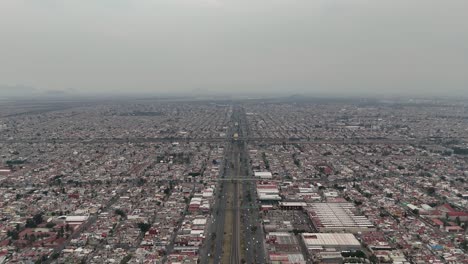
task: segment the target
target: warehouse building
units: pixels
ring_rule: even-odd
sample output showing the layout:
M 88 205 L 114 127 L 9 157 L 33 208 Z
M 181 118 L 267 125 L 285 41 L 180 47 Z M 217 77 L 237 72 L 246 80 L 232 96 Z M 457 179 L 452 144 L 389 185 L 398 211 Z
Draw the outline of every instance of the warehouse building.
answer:
M 279 190 L 277 185 L 273 183 L 265 183 L 263 184 L 257 184 L 257 191 L 258 199 L 261 201 L 279 201 L 282 199 L 279 195 Z
M 353 251 L 361 249 L 361 245 L 354 235 L 349 233 L 303 233 L 301 236 L 308 250 L 313 251 L 328 251 L 326 252 L 334 251 L 338 252 L 345 251 Z
M 257 177 L 263 179 L 272 179 L 272 173 L 267 171 L 260 172 L 258 171 L 256 172 L 254 172 L 255 177 Z
M 355 215 L 356 210 L 354 205 L 350 203 L 311 203 L 306 209 L 310 219 L 316 229 L 320 232 L 348 232 L 353 233 L 369 231 L 376 231 L 374 226 L 365 216 Z

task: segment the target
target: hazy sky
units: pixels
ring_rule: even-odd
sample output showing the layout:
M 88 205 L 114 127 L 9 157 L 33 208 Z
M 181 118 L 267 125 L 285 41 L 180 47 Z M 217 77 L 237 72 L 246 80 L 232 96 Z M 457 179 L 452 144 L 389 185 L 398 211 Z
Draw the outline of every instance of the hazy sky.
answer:
M 16 89 L 26 92 L 34 87 L 35 91 L 98 92 L 264 92 L 374 94 L 384 93 L 443 94 L 468 94 L 468 0 L 0 0 L 0 94 L 7 94 Z

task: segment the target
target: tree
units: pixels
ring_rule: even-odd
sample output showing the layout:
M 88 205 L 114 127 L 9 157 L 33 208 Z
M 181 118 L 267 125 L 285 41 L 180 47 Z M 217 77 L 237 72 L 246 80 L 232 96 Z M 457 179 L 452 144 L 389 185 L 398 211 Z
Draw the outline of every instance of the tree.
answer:
M 433 195 L 435 194 L 436 189 L 433 187 L 429 187 L 427 190 L 427 194 L 432 196 Z
M 460 246 L 463 250 L 468 251 L 468 241 L 466 240 L 465 240 L 461 242 Z
M 147 232 L 150 228 L 152 226 L 148 223 L 145 223 L 141 222 L 137 224 L 138 227 L 143 234 Z
M 7 231 L 7 235 L 9 238 L 10 236 L 12 240 L 18 240 L 19 237 L 18 232 L 17 230 L 13 230 L 11 231 Z
M 130 254 L 126 256 L 120 261 L 120 264 L 125 264 L 129 262 L 132 257 L 132 255 Z
M 378 257 L 375 255 L 371 255 L 369 258 L 370 262 L 373 263 L 378 263 L 379 261 Z
M 37 225 L 34 221 L 33 219 L 28 219 L 27 218 L 25 227 L 28 228 L 36 228 L 37 226 Z
M 41 258 L 34 262 L 36 264 L 40 264 L 46 261 L 47 260 L 47 256 L 45 255 L 44 254 Z
M 126 213 L 122 210 L 120 209 L 116 209 L 115 211 L 115 215 L 116 214 L 122 217 L 122 218 L 126 218 L 127 217 Z
M 34 215 L 32 219 L 31 219 L 35 226 L 36 226 L 42 223 L 43 222 L 42 213 L 37 213 L 39 214 Z

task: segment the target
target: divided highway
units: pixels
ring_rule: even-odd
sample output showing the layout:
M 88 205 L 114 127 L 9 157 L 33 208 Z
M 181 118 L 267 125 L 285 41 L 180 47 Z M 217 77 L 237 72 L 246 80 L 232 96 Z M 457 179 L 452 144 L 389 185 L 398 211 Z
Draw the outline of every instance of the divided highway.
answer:
M 227 199 L 224 216 L 225 220 L 223 245 L 224 250 L 221 263 L 229 263 L 233 264 L 244 263 L 266 263 L 263 239 L 263 234 L 260 222 L 259 211 L 259 205 L 256 199 L 256 183 L 249 178 L 253 177 L 251 172 L 247 144 L 244 138 L 248 136 L 248 125 L 244 109 L 235 106 L 231 120 L 233 138 L 230 142 L 229 155 L 227 155 L 230 159 L 226 161 L 227 167 L 226 190 L 223 194 Z
M 251 264 L 256 263 L 266 263 L 263 240 L 263 233 L 261 229 L 259 214 L 259 208 L 256 198 L 255 182 L 251 180 L 252 174 L 250 168 L 250 163 L 248 155 L 247 144 L 244 139 L 248 133 L 248 127 L 243 109 L 235 106 L 232 113 L 228 134 L 229 138 L 225 150 L 225 158 L 221 170 L 217 194 L 206 242 L 204 248 L 201 253 L 201 264 L 211 264 L 228 263 L 232 264 L 247 263 Z M 234 135 L 238 135 L 237 139 Z

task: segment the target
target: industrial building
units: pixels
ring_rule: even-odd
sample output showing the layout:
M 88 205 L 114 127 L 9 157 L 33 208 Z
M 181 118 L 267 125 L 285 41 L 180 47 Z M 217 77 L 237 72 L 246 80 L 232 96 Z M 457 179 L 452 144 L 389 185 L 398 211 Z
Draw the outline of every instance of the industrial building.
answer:
M 374 231 L 375 229 L 374 225 L 364 216 L 356 215 L 355 212 L 355 206 L 350 203 L 311 203 L 306 209 L 309 216 L 315 228 L 320 232 L 347 232 L 354 233 L 368 231 Z
M 272 179 L 272 173 L 267 171 L 256 171 L 255 173 L 254 171 L 254 176 L 262 179 Z
M 279 201 L 282 199 L 279 195 L 279 191 L 278 186 L 274 183 L 266 183 L 264 184 L 257 184 L 257 189 L 258 199 L 261 201 Z
M 304 256 L 301 252 L 301 247 L 298 240 L 294 234 L 287 232 L 271 232 L 266 236 L 266 240 L 268 251 L 270 252 L 269 257 L 272 263 L 285 264 L 289 263 L 302 264 L 306 264 L 306 259 L 305 261 Z
M 362 247 L 360 243 L 353 234 L 349 233 L 303 233 L 301 236 L 308 250 L 317 251 L 338 251 L 336 252 L 345 251 L 351 251 L 358 250 Z
M 279 206 L 282 210 L 300 210 L 308 205 L 306 204 L 308 203 L 303 202 L 281 202 L 280 201 Z

